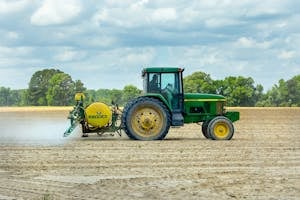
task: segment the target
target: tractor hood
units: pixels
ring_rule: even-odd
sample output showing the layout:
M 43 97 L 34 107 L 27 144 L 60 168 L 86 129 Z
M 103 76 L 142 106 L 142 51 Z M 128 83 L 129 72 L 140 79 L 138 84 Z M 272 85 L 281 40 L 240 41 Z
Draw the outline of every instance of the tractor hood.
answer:
M 185 93 L 184 96 L 185 101 L 191 100 L 194 101 L 224 101 L 226 100 L 224 96 L 220 95 L 211 94 L 199 93 Z

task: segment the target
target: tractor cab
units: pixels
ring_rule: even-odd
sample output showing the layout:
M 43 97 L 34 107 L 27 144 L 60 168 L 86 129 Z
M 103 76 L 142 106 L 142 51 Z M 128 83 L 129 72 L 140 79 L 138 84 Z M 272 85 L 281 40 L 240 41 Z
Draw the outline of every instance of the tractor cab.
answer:
M 182 73 L 185 69 L 177 68 L 145 68 L 142 73 L 142 75 L 144 82 L 144 92 L 145 96 L 151 96 L 157 98 L 163 102 L 168 107 L 172 114 L 172 126 L 182 126 L 184 122 L 183 121 L 183 115 L 182 117 L 184 99 L 183 86 L 182 81 L 183 83 Z

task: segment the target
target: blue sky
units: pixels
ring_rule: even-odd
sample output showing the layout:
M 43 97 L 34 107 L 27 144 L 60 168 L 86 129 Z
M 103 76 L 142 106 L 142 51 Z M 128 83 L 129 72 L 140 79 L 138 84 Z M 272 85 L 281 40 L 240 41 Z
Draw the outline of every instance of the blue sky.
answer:
M 228 76 L 251 76 L 258 83 L 263 85 L 266 90 L 271 88 L 281 78 L 288 79 L 300 73 L 300 1 L 294 0 L 243 0 L 239 1 L 229 0 L 180 0 L 176 1 L 166 0 L 103 0 L 0 0 L 0 85 L 14 89 L 27 88 L 32 74 L 38 70 L 46 68 L 54 68 L 59 69 L 71 75 L 74 80 L 79 78 L 89 89 L 108 88 L 115 88 L 122 89 L 125 85 L 132 84 L 142 89 L 141 71 L 144 67 L 153 66 L 176 66 L 185 68 L 185 76 L 197 71 L 203 71 L 210 74 L 213 79 L 223 79 Z

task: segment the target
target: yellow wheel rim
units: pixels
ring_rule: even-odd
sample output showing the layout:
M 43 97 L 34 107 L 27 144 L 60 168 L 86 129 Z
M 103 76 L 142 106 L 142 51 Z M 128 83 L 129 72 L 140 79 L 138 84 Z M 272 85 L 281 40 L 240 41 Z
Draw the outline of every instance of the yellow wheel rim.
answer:
M 132 121 L 131 119 L 132 128 L 136 134 L 137 134 L 143 137 L 152 137 L 158 135 L 161 131 L 163 127 L 165 120 L 163 116 L 163 113 L 158 108 L 154 107 L 149 107 L 147 108 L 143 107 L 139 107 L 135 109 L 135 110 L 132 114 Z
M 222 139 L 227 137 L 230 131 L 230 129 L 228 125 L 224 122 L 220 122 L 216 123 L 216 124 L 213 130 L 214 130 L 214 134 L 217 138 Z

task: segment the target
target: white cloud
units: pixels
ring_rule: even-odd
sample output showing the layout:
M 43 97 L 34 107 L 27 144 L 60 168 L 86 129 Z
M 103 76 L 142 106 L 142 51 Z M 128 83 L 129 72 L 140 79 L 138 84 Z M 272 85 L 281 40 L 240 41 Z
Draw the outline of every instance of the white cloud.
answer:
M 19 38 L 19 34 L 17 32 L 11 31 L 7 33 L 7 38 L 14 40 L 18 39 Z
M 256 42 L 251 38 L 242 37 L 238 39 L 237 44 L 239 46 L 247 48 L 251 48 L 256 45 L 255 44 Z
M 139 8 L 143 7 L 148 4 L 149 0 L 139 0 L 141 1 L 134 2 L 131 6 L 132 9 L 141 9 Z
M 79 60 L 83 59 L 86 55 L 87 54 L 83 51 L 79 51 L 68 48 L 65 48 L 65 50 L 61 51 L 54 56 L 54 59 L 61 62 L 67 62 Z
M 142 0 L 132 4 L 128 4 L 123 7 L 110 7 L 106 6 L 102 7 L 94 14 L 92 18 L 92 22 L 98 26 L 122 27 L 127 29 L 145 27 L 149 28 L 151 27 L 156 27 L 162 24 L 166 24 L 170 22 L 176 22 L 177 24 L 178 14 L 176 8 L 170 7 L 146 7 L 148 1 Z
M 196 46 L 192 47 L 174 48 L 173 47 L 173 52 L 176 54 L 172 55 L 183 61 L 178 61 L 183 63 L 181 64 L 184 65 L 196 65 L 205 67 L 207 66 L 214 65 L 218 65 L 218 67 L 220 63 L 222 63 L 224 56 L 220 50 L 216 48 L 212 47 L 202 46 Z M 179 56 L 182 52 L 184 53 L 180 56 Z
M 255 48 L 266 49 L 270 47 L 271 46 L 271 42 L 268 41 L 258 42 L 252 38 L 245 37 L 241 37 L 235 42 L 235 46 L 238 48 Z
M 33 50 L 33 48 L 31 47 L 25 47 L 27 46 L 19 47 L 14 47 L 0 46 L 0 58 L 9 57 L 15 57 L 26 56 L 31 55 L 31 54 Z
M 4 46 L 8 46 L 10 44 L 14 43 L 20 39 L 22 37 L 21 34 L 15 31 L 5 30 L 1 30 L 0 28 L 0 36 L 1 34 L 0 43 L 0 48 L 1 50 L 1 45 Z
M 275 27 L 279 28 L 283 28 L 287 27 L 287 22 L 279 22 L 275 24 Z
M 0 3 L 0 15 L 3 14 L 7 14 L 19 12 L 26 8 L 31 3 L 30 0 L 13 0 L 15 1 L 9 0 L 1 0 Z
M 34 48 L 32 47 L 28 47 L 24 46 L 20 47 L 14 47 L 0 46 L 0 69 L 11 68 L 17 68 L 17 70 L 19 70 L 29 66 L 32 65 L 36 64 L 41 63 L 41 60 L 37 57 L 33 57 L 34 52 Z
M 295 51 L 286 51 L 284 50 L 283 52 L 282 50 L 278 56 L 278 58 L 282 59 L 287 60 L 291 59 L 295 57 L 296 53 Z
M 66 0 L 62 1 L 58 0 L 45 0 L 41 5 L 35 12 L 31 17 L 31 23 L 34 25 L 44 26 L 47 25 L 55 25 L 62 24 L 68 22 L 79 15 L 81 11 L 81 2 L 78 0 Z
M 150 48 L 152 49 L 146 49 L 140 52 L 131 52 L 128 54 L 122 55 L 124 56 L 120 58 L 120 65 L 121 63 L 128 66 L 134 66 L 141 65 L 139 66 L 146 65 L 149 63 L 152 63 L 153 59 L 155 55 L 155 53 L 154 49 Z
M 116 69 L 122 69 L 139 66 L 147 65 L 150 63 L 152 63 L 156 53 L 154 49 L 152 48 L 116 48 L 116 49 L 98 52 L 95 56 L 94 54 L 94 59 L 100 61 L 102 61 L 97 64 L 101 66 L 111 67 L 111 70 Z
M 128 5 L 133 4 L 138 1 L 134 0 L 120 0 L 122 1 L 118 0 L 105 0 L 105 5 L 110 6 L 108 7 L 121 8 L 128 7 Z
M 125 16 L 126 14 L 126 18 L 123 18 L 125 17 L 121 15 L 121 10 L 119 9 L 114 8 L 114 9 L 101 8 L 93 17 L 92 19 L 93 23 L 99 26 L 101 26 L 104 24 L 111 26 L 128 27 L 132 26 L 133 22 L 134 21 L 129 19 L 132 17 L 130 13 L 125 13 L 129 11 L 124 10 L 123 13 Z
M 84 45 L 88 45 L 90 47 L 97 48 L 104 48 L 111 47 L 117 44 L 117 39 L 111 36 L 102 35 L 100 36 L 99 34 L 99 37 L 87 37 L 82 39 L 82 43 L 84 43 Z
M 250 17 L 263 16 L 268 16 L 280 14 L 290 11 L 287 8 L 287 7 L 290 2 L 291 1 L 273 0 L 267 0 L 263 1 L 259 0 L 252 1 L 254 0 L 248 0 L 248 4 L 250 9 L 247 9 L 246 16 Z M 245 5 L 244 2 L 241 1 L 241 5 Z
M 177 16 L 176 9 L 172 8 L 159 8 L 155 10 L 154 9 L 152 16 L 152 20 L 157 21 L 163 22 L 172 21 L 177 19 Z
M 212 17 L 214 18 L 210 18 L 206 20 L 205 21 L 205 25 L 210 28 L 215 28 L 227 26 L 233 25 L 237 25 L 242 24 L 242 22 L 236 19 L 224 18 L 218 18 Z

